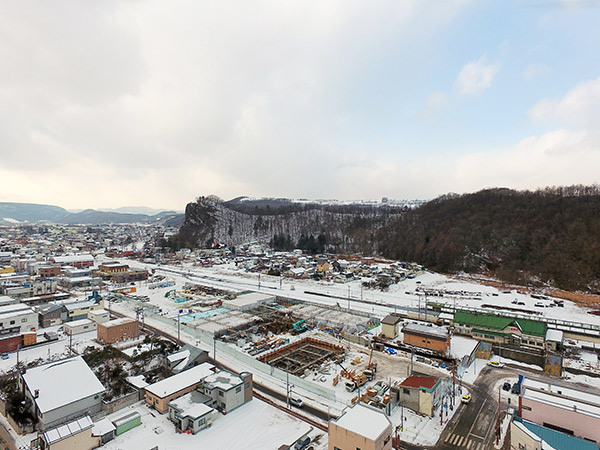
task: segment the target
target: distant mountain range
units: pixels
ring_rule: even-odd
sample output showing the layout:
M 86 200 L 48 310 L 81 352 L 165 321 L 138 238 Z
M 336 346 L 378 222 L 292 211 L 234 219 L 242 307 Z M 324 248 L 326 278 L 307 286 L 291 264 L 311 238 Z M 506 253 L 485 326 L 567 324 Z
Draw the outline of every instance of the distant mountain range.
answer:
M 162 211 L 155 214 L 151 214 L 109 211 L 103 211 L 88 209 L 77 212 L 70 212 L 63 208 L 51 205 L 0 202 L 0 225 L 13 225 L 17 223 L 30 223 L 49 222 L 61 224 L 92 224 L 115 223 L 163 223 L 170 226 L 180 226 L 184 218 L 183 214 L 172 211 Z M 133 210 L 144 211 L 155 211 L 149 208 L 141 207 L 125 207 L 118 210 L 129 211 Z

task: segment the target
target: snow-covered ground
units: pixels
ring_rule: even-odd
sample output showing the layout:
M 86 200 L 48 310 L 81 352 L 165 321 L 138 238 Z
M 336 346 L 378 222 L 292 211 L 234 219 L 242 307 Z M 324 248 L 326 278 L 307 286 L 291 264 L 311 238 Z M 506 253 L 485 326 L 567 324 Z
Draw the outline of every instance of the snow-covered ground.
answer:
M 454 408 L 450 408 L 449 401 L 446 405 L 443 416 L 440 422 L 440 416 L 439 411 L 432 417 L 423 416 L 418 414 L 407 408 L 397 408 L 390 418 L 394 426 L 403 426 L 399 432 L 399 436 L 401 440 L 418 445 L 425 446 L 435 445 L 439 438 L 444 428 L 461 406 L 461 399 L 462 395 L 466 394 L 467 390 L 463 388 L 460 394 L 457 388 L 455 392 Z M 404 421 L 401 420 L 403 410 Z
M 18 351 L 18 356 L 19 362 L 26 365 L 39 359 L 41 364 L 52 361 L 68 357 L 70 355 L 69 344 L 69 337 L 59 332 L 57 341 L 50 341 L 50 343 L 44 343 L 31 347 L 27 347 Z M 72 349 L 81 354 L 87 346 L 99 346 L 95 343 L 96 335 L 96 330 L 89 332 L 73 335 L 72 342 Z M 7 373 L 17 365 L 17 350 L 9 353 L 8 360 L 0 359 L 0 372 Z
M 231 263 L 206 268 L 196 267 L 190 264 L 175 267 L 151 265 L 132 261 L 131 264 L 141 268 L 154 269 L 159 273 L 173 276 L 178 271 L 181 275 L 174 278 L 192 282 L 208 284 L 215 287 L 238 290 L 243 289 L 259 290 L 266 293 L 294 298 L 333 306 L 338 305 L 384 317 L 393 310 L 408 307 L 417 308 L 424 307 L 425 301 L 433 301 L 451 306 L 464 306 L 481 308 L 484 303 L 511 308 L 518 308 L 529 311 L 532 315 L 583 323 L 600 324 L 600 318 L 589 314 L 587 309 L 569 301 L 564 301 L 564 307 L 536 307 L 535 303 L 552 304 L 549 300 L 538 300 L 515 291 L 503 291 L 494 287 L 480 284 L 475 280 L 466 281 L 426 271 L 413 279 L 406 279 L 389 287 L 388 291 L 368 290 L 362 287 L 360 278 L 344 284 L 312 280 L 283 279 L 262 274 L 258 274 L 245 272 Z M 443 290 L 456 292 L 465 291 L 464 295 L 446 293 L 443 297 L 426 297 L 417 293 L 417 288 L 424 290 Z M 340 297 L 339 299 L 310 294 L 304 291 L 316 292 Z M 366 304 L 354 300 L 364 300 L 374 304 Z M 514 304 L 513 301 L 522 302 L 523 305 Z
M 565 308 L 534 308 L 536 301 L 527 295 L 514 292 L 504 293 L 495 288 L 427 272 L 392 286 L 387 292 L 362 289 L 359 279 L 345 284 L 339 284 L 309 280 L 290 280 L 260 275 L 260 288 L 257 274 L 240 271 L 232 264 L 203 268 L 186 265 L 175 267 L 156 266 L 129 261 L 131 266 L 156 270 L 157 274 L 166 275 L 176 283 L 174 287 L 151 289 L 146 282 L 136 282 L 137 295 L 149 296 L 149 304 L 161 310 L 162 315 L 176 318 L 178 311 L 188 305 L 176 303 L 164 295 L 171 290 L 181 291 L 187 282 L 197 283 L 238 292 L 252 290 L 332 306 L 361 311 L 380 318 L 402 308 L 423 306 L 426 300 L 446 302 L 450 305 L 479 307 L 486 302 L 514 308 L 513 300 L 526 303 L 517 307 L 543 313 L 548 317 L 598 324 L 600 320 L 575 304 L 565 301 Z M 223 449 L 236 448 L 260 449 L 277 448 L 283 444 L 292 444 L 309 430 L 310 426 L 256 399 L 226 416 L 221 416 L 210 429 L 204 430 L 195 436 L 175 433 L 173 424 L 155 411 L 139 404 L 133 406 L 142 413 L 143 425 L 121 436 L 105 446 L 110 449 L 145 448 L 174 449 L 197 448 Z M 343 377 L 335 388 L 331 382 L 339 372 L 339 367 L 332 366 L 304 378 L 318 385 L 327 387 L 335 392 L 335 400 L 327 400 L 297 386 L 293 392 L 310 405 L 334 414 L 340 414 L 356 393 L 346 392 Z M 401 439 L 420 445 L 434 445 L 444 426 L 460 406 L 460 394 L 457 393 L 456 407 L 440 422 L 440 417 L 425 418 L 406 410 Z M 68 354 L 68 339 L 63 334 L 58 342 L 22 350 L 19 355 L 20 360 L 28 362 L 38 359 L 46 359 Z M 452 336 L 451 354 L 457 358 L 470 354 L 477 342 L 462 336 Z M 398 356 L 377 355 L 398 362 L 397 372 L 376 379 L 371 385 L 380 380 L 401 379 L 407 375 L 408 359 Z M 286 392 L 286 382 L 260 372 L 254 372 L 254 380 L 258 383 L 266 384 L 282 393 Z M 473 383 L 487 362 L 476 359 L 463 375 L 461 383 Z M 415 292 L 417 288 L 468 292 L 463 295 L 425 298 Z M 145 321 L 174 335 L 178 334 L 176 320 L 168 324 L 159 317 L 147 315 Z M 188 327 L 182 324 L 179 332 L 182 341 L 198 345 L 212 354 L 212 346 L 201 344 Z M 82 352 L 85 347 L 94 343 L 96 332 L 73 336 L 73 347 Z M 347 368 L 352 369 L 351 361 L 357 358 L 361 360 L 357 367 L 363 367 L 368 357 L 356 347 L 343 342 L 348 347 Z M 123 301 L 110 304 L 112 309 L 134 317 L 138 302 Z M 248 369 L 238 359 L 227 354 L 220 354 L 217 359 L 234 370 L 241 371 Z M 0 360 L 0 371 L 9 371 L 16 362 L 16 355 L 11 353 L 8 360 Z M 399 407 L 391 417 L 394 427 L 401 424 Z M 440 376 L 449 376 L 448 370 L 427 366 L 427 370 L 438 371 Z M 321 437 L 317 449 L 326 449 L 327 435 Z M 592 356 L 582 353 L 583 363 L 594 364 Z M 305 290 L 340 297 L 333 298 L 310 294 Z M 116 417 L 125 414 L 127 410 L 117 412 Z M 313 430 L 311 437 L 323 433 Z M 361 303 L 360 299 L 373 303 Z
M 324 433 L 319 430 L 313 430 L 311 426 L 261 401 L 255 399 L 226 415 L 221 415 L 210 427 L 199 432 L 196 435 L 177 433 L 174 425 L 168 418 L 167 414 L 162 415 L 142 403 L 137 403 L 110 416 L 111 420 L 137 410 L 143 416 L 141 425 L 117 437 L 102 447 L 107 450 L 148 450 L 157 446 L 159 450 L 171 450 L 202 449 L 219 450 L 242 449 L 255 450 L 278 449 L 282 444 L 292 445 L 301 437 L 310 432 L 311 437 Z M 327 444 L 326 436 L 322 436 L 319 442 Z M 326 446 L 314 447 L 324 449 Z

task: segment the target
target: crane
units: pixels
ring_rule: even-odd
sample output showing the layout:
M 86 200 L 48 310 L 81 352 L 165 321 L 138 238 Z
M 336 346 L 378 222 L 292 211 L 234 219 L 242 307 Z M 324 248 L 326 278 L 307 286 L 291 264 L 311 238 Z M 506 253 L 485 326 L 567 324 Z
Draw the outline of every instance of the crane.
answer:
M 365 376 L 370 380 L 373 380 L 374 377 L 377 369 L 377 362 L 372 359 L 374 348 L 374 346 L 371 342 L 371 349 L 368 363 L 367 368 L 364 372 Z

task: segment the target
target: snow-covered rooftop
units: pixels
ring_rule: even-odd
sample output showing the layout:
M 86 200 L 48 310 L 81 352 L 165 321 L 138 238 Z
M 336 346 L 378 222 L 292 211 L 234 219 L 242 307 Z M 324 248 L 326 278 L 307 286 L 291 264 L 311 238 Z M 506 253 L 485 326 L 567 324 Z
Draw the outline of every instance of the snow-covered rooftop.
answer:
M 335 422 L 338 426 L 362 436 L 370 440 L 375 440 L 389 428 L 391 432 L 392 425 L 389 419 L 382 413 L 362 405 L 358 404 L 351 408 Z
M 173 407 L 180 411 L 183 416 L 188 416 L 197 419 L 213 411 L 214 409 L 201 401 L 197 400 L 211 400 L 211 398 L 201 394 L 196 391 L 193 391 L 173 401 L 169 402 L 169 406 Z
M 202 380 L 213 373 L 214 366 L 209 363 L 202 363 L 202 364 L 165 379 L 146 387 L 146 391 L 150 392 L 158 397 L 162 398 L 166 397 Z
M 555 342 L 559 342 L 559 343 L 563 341 L 563 331 L 555 329 L 549 328 L 548 328 L 545 339 L 548 341 Z
M 580 413 L 600 418 L 600 396 L 592 393 L 577 390 L 561 386 L 553 385 L 526 378 L 523 382 L 523 391 L 522 398 L 528 399 L 572 411 L 576 410 Z
M 54 262 L 59 263 L 68 263 L 94 261 L 94 259 L 92 255 L 87 254 L 85 255 L 77 255 L 57 256 L 53 257 Z
M 92 431 L 92 436 L 103 436 L 107 434 L 116 429 L 115 427 L 109 419 L 105 417 L 99 421 L 94 423 Z
M 34 395 L 37 390 L 40 395 L 35 400 L 39 410 L 44 413 L 69 404 L 84 398 L 104 393 L 105 389 L 80 355 L 75 357 L 28 369 L 22 376 L 30 392 Z
M 230 389 L 243 383 L 243 380 L 239 376 L 229 372 L 225 371 L 220 371 L 205 378 L 204 383 L 212 388 L 216 387 L 226 391 Z

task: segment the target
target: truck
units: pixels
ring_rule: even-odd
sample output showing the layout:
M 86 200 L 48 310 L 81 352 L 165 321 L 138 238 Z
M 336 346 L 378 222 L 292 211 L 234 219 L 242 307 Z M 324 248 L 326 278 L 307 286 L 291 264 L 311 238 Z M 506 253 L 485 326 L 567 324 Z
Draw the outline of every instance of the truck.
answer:
M 364 372 L 357 375 L 346 381 L 345 386 L 347 391 L 349 392 L 353 392 L 357 387 L 361 387 L 362 386 L 368 381 L 368 377 L 366 376 Z

